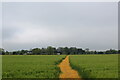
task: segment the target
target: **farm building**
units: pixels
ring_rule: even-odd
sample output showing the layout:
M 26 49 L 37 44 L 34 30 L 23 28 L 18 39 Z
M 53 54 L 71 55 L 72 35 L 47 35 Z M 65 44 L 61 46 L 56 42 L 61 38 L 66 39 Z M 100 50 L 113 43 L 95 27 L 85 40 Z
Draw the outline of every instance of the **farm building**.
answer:
M 62 53 L 57 53 L 57 55 L 60 55 Z

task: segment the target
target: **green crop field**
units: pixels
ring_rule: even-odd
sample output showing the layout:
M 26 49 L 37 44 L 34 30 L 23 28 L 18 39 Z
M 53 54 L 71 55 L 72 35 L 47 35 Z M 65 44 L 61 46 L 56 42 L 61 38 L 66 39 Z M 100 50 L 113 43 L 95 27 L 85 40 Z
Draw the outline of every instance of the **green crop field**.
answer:
M 81 77 L 86 78 L 118 78 L 118 55 L 116 54 L 113 54 L 109 55 L 71 55 L 70 57 L 70 61 L 72 68 L 77 70 L 79 73 Z
M 0 55 L 0 80 L 2 79 L 2 55 Z
M 5 78 L 59 78 L 60 72 L 61 72 L 59 67 L 57 65 L 67 56 L 63 55 L 5 55 L 3 56 L 2 57 L 2 77 Z M 82 78 L 118 78 L 118 55 L 116 54 L 112 54 L 110 55 L 70 55 L 70 64 L 72 68 L 77 70 Z
M 2 75 L 3 78 L 57 78 L 59 77 L 60 69 L 57 65 L 61 62 L 61 60 L 65 58 L 65 55 L 10 55 L 6 56 L 3 56 L 2 59 L 3 60 L 2 63 L 3 61 L 2 66 L 3 70 Z

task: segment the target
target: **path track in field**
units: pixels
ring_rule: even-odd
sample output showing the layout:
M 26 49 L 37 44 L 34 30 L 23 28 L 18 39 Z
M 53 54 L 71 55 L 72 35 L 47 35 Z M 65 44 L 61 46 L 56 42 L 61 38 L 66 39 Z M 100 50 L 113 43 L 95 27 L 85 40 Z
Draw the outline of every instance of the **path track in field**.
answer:
M 77 71 L 72 69 L 70 66 L 69 60 L 69 56 L 68 56 L 57 66 L 59 66 L 62 72 L 59 77 L 59 78 L 63 79 L 64 78 L 75 78 L 81 80 L 79 74 L 78 76 L 78 72 Z

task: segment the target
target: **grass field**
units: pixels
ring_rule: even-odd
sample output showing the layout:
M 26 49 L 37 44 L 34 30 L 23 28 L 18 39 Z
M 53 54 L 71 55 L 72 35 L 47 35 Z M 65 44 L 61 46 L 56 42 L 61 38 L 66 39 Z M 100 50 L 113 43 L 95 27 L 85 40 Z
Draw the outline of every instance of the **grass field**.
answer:
M 71 55 L 70 57 L 70 61 L 72 68 L 77 70 L 79 73 L 81 77 L 86 78 L 118 78 L 118 56 L 116 53 L 115 55 L 113 54 L 111 55 Z
M 0 80 L 2 79 L 2 55 L 0 55 Z
M 58 64 L 58 62 L 59 64 L 64 57 L 65 59 L 65 55 L 60 55 L 62 56 L 56 55 L 39 55 L 41 56 L 37 55 L 17 55 L 11 56 L 13 55 L 7 55 L 9 56 L 5 56 L 1 57 L 3 58 L 3 62 L 2 69 L 3 67 L 2 77 L 5 78 L 58 78 L 59 76 L 60 70 L 58 66 L 57 66 Z

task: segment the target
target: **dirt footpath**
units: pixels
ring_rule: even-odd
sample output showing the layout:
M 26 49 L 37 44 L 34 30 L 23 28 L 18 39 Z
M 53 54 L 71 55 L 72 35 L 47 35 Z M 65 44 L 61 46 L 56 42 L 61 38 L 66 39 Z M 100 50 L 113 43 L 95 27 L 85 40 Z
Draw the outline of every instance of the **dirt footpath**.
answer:
M 67 56 L 59 65 L 60 68 L 62 72 L 59 77 L 60 78 L 74 78 L 78 79 L 79 77 L 79 80 L 81 80 L 79 74 L 78 76 L 78 72 L 77 71 L 72 69 L 70 66 L 69 60 L 69 56 Z

